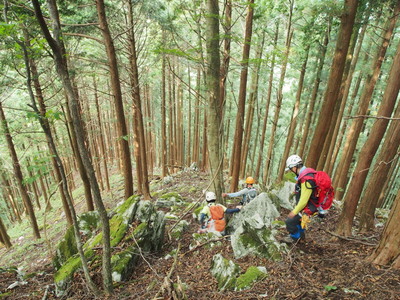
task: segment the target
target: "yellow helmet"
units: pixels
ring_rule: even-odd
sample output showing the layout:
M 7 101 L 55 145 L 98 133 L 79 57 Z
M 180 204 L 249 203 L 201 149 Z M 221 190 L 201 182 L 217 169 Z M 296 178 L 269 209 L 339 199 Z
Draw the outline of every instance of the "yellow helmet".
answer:
M 247 177 L 245 182 L 247 183 L 245 184 L 254 184 L 254 182 L 255 182 L 253 177 Z

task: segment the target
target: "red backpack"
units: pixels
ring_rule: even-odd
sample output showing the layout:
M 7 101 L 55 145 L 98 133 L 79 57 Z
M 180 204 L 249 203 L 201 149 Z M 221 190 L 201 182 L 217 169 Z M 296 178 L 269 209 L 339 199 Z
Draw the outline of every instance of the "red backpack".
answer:
M 303 183 L 307 180 L 311 180 L 315 182 L 314 199 L 309 199 L 317 208 L 321 208 L 323 210 L 327 210 L 331 207 L 334 197 L 334 190 L 332 186 L 332 182 L 331 179 L 327 173 L 323 171 L 317 171 L 311 168 L 304 169 L 301 174 L 298 178 L 299 183 Z

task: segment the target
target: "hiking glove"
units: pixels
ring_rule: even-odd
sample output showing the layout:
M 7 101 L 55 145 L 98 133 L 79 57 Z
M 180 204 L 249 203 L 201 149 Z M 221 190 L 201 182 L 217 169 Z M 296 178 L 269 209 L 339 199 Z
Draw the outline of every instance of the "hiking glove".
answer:
M 304 229 L 308 229 L 308 223 L 310 223 L 310 221 L 311 221 L 309 216 L 305 214 L 302 215 L 301 223 L 301 227 Z

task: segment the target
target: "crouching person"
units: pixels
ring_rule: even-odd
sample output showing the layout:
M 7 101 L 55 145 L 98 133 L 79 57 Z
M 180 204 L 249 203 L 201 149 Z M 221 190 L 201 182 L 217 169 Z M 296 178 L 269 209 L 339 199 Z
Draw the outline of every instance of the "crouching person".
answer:
M 219 233 L 223 235 L 225 232 L 226 222 L 224 218 L 224 213 L 235 213 L 240 211 L 241 206 L 237 206 L 236 208 L 232 209 L 227 208 L 220 204 L 216 204 L 216 196 L 214 192 L 207 192 L 206 197 L 207 205 L 203 207 L 200 213 L 200 217 L 201 229 L 198 230 L 198 233 L 202 233 L 213 232 Z

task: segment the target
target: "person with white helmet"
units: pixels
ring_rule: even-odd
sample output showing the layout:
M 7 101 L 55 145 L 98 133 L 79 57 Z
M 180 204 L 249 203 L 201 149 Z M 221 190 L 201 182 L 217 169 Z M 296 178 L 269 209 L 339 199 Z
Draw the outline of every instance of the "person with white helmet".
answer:
M 198 232 L 200 233 L 213 232 L 218 232 L 223 234 L 225 229 L 226 223 L 224 217 L 224 213 L 235 213 L 240 211 L 241 206 L 237 206 L 236 208 L 232 209 L 227 208 L 220 204 L 216 204 L 216 194 L 210 191 L 206 193 L 206 197 L 207 205 L 203 207 L 200 213 L 200 222 L 202 225 Z
M 253 185 L 254 185 L 255 181 L 253 177 L 247 177 L 245 182 L 247 186 L 243 189 L 237 192 L 233 193 L 222 193 L 222 197 L 227 197 L 231 198 L 238 197 L 242 197 L 242 200 L 240 201 L 240 205 L 245 205 L 255 198 L 257 195 L 257 191 Z
M 299 181 L 298 179 L 303 172 L 307 169 L 304 165 L 302 160 L 300 156 L 296 155 L 292 155 L 287 158 L 286 164 L 286 171 L 290 171 L 289 170 L 295 174 L 296 184 L 295 188 L 296 200 L 296 205 L 294 209 L 289 213 L 287 218 L 285 221 L 287 229 L 289 233 L 289 237 L 283 239 L 284 242 L 291 243 L 301 240 L 305 240 L 305 234 L 304 230 L 301 225 L 302 216 L 301 212 L 306 208 L 311 212 L 317 212 L 317 207 L 310 201 L 309 201 L 313 194 L 313 190 L 315 189 L 315 182 L 312 180 Z

